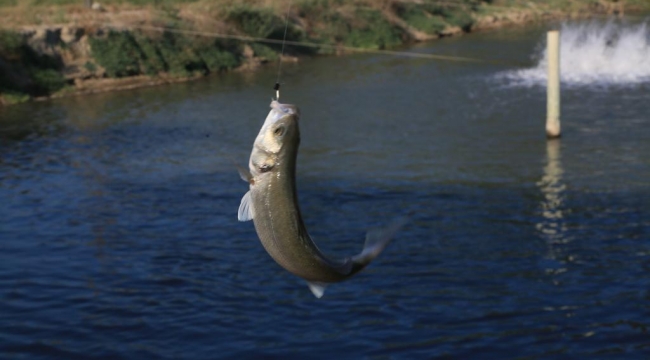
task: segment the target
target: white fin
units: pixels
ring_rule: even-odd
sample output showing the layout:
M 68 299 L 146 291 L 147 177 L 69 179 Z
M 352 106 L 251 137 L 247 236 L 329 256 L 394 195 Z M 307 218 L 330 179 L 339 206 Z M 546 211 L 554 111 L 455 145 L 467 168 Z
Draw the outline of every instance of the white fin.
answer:
M 368 231 L 362 252 L 351 259 L 355 262 L 362 264 L 367 264 L 379 255 L 392 239 L 399 229 L 408 221 L 408 217 L 401 217 L 393 220 L 387 227 L 372 229 Z
M 241 179 L 246 182 L 250 184 L 252 181 L 253 177 L 249 170 L 237 165 L 235 165 L 237 169 Z
M 238 212 L 238 220 L 243 222 L 244 221 L 248 221 L 253 219 L 254 215 L 254 211 L 251 200 L 250 191 L 248 191 L 243 197 L 240 204 Z
M 324 295 L 325 290 L 328 285 L 327 283 L 317 282 L 313 282 L 307 281 L 309 288 L 315 297 L 320 298 Z

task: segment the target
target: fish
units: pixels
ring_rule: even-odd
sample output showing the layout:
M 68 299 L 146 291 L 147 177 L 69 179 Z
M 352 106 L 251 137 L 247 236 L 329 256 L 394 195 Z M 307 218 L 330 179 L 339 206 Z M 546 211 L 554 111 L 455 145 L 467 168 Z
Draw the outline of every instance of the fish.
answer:
M 398 217 L 385 227 L 368 231 L 363 248 L 359 254 L 341 259 L 334 259 L 326 256 L 317 246 L 307 232 L 299 206 L 296 184 L 296 167 L 300 136 L 299 126 L 300 110 L 296 105 L 282 104 L 274 100 L 270 104 L 271 109 L 262 126 L 254 142 L 249 161 L 249 170 L 239 168 L 240 177 L 249 184 L 249 189 L 241 200 L 238 212 L 238 221 L 253 221 L 256 232 L 264 248 L 277 263 L 291 273 L 305 280 L 312 293 L 318 298 L 322 297 L 327 286 L 348 279 L 363 269 L 382 252 L 397 232 L 406 223 L 406 217 Z

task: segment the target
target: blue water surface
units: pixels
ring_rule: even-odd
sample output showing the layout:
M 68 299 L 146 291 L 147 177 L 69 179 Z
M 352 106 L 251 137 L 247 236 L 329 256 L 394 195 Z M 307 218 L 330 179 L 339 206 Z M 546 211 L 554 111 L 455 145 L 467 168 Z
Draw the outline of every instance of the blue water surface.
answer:
M 562 139 L 549 141 L 544 138 L 545 88 L 538 86 L 518 87 L 499 74 L 511 70 L 504 64 L 453 63 L 367 54 L 309 59 L 284 66 L 282 100 L 302 107 L 302 139 L 297 178 L 302 215 L 320 248 L 335 257 L 359 253 L 367 230 L 408 212 L 410 220 L 380 257 L 354 279 L 329 287 L 323 299 L 315 299 L 304 282 L 277 266 L 260 245 L 251 223 L 237 222 L 237 207 L 247 188 L 232 163 L 245 164 L 256 133 L 268 111 L 276 69 L 272 66 L 252 74 L 232 73 L 190 83 L 25 104 L 0 109 L 0 358 L 20 359 L 121 359 L 398 358 L 507 359 L 646 358 L 650 357 L 650 119 L 649 84 L 562 87 Z M 421 45 L 408 51 L 505 58 L 528 63 L 546 29 L 541 27 L 479 34 Z

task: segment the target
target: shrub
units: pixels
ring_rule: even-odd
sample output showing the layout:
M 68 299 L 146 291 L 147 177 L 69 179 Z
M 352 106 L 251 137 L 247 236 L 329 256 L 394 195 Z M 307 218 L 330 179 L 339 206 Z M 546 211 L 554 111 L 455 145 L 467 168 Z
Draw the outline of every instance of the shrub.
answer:
M 355 19 L 351 30 L 344 40 L 344 44 L 355 47 L 381 49 L 398 45 L 402 43 L 401 37 L 402 33 L 398 28 L 392 26 L 382 15 L 380 11 L 367 8 L 361 8 L 356 11 L 355 15 Z
M 88 61 L 84 64 L 84 68 L 88 71 L 92 73 L 96 72 L 97 70 L 97 68 L 95 64 L 89 61 Z
M 306 20 L 305 23 L 310 27 L 304 30 L 302 34 L 302 38 L 309 38 L 309 42 L 320 43 L 331 45 L 342 42 L 349 34 L 351 30 L 350 24 L 351 20 L 346 19 L 339 13 L 334 10 L 336 5 L 343 5 L 346 0 L 303 0 L 297 2 L 296 6 L 298 15 Z M 301 48 L 301 52 L 310 53 L 331 54 L 335 51 L 331 46 L 319 48 Z
M 256 8 L 243 4 L 230 7 L 226 12 L 226 16 L 227 20 L 235 24 L 242 32 L 253 37 L 281 40 L 285 38 L 285 26 L 286 28 L 286 40 L 293 41 L 301 41 L 304 37 L 304 32 L 293 24 L 287 24 L 285 19 L 283 19 L 274 14 L 272 10 L 268 8 Z
M 60 71 L 52 69 L 42 69 L 34 67 L 29 70 L 30 76 L 33 82 L 35 87 L 34 92 L 40 95 L 50 94 L 58 90 L 62 89 L 65 85 L 65 80 L 63 76 Z
M 7 60 L 7 66 L 3 67 L 0 73 L 0 91 L 7 93 L 8 92 L 19 94 L 28 93 L 35 95 L 46 95 L 65 87 L 65 80 L 61 72 L 62 64 L 60 59 L 46 55 L 36 53 L 31 47 L 27 46 L 26 42 L 23 36 L 17 33 L 6 31 L 0 31 L 0 58 Z
M 205 72 L 206 68 L 204 63 L 200 56 L 195 51 L 197 45 L 192 43 L 191 39 L 176 35 L 170 32 L 166 32 L 161 40 L 156 44 L 159 54 L 165 65 L 165 70 L 171 74 L 177 76 L 188 76 L 197 71 Z
M 255 56 L 261 57 L 264 58 L 269 61 L 276 61 L 279 57 L 279 53 L 274 50 L 268 46 L 262 44 L 252 43 L 250 45 L 253 50 Z
M 462 4 L 453 5 L 443 4 L 425 4 L 424 9 L 428 12 L 434 15 L 439 15 L 443 17 L 445 21 L 451 25 L 460 27 L 464 30 L 469 30 L 474 21 L 470 14 L 470 9 L 476 6 L 472 1 L 467 1 L 465 6 Z
M 234 23 L 246 34 L 254 37 L 265 38 L 278 31 L 284 31 L 284 22 L 269 9 L 259 9 L 243 4 L 233 6 L 227 10 L 226 18 Z
M 28 101 L 31 97 L 27 94 L 22 92 L 10 91 L 3 91 L 0 87 L 0 103 L 3 103 L 7 105 L 20 103 Z
M 474 22 L 474 21 L 470 14 L 466 12 L 458 10 L 460 11 L 453 11 L 449 12 L 446 18 L 447 22 L 452 25 L 457 26 L 466 31 L 469 31 Z
M 419 30 L 429 34 L 437 34 L 447 26 L 440 16 L 430 14 L 424 10 L 425 8 L 416 4 L 398 4 L 395 9 L 397 14 L 411 26 Z
M 235 67 L 239 64 L 239 60 L 232 52 L 225 51 L 218 46 L 214 45 L 212 46 L 206 47 L 199 49 L 198 54 L 200 56 L 208 71 L 213 72 L 231 69 Z
M 20 48 L 26 43 L 23 38 L 20 34 L 13 32 L 4 30 L 0 30 L 0 55 L 9 56 L 16 55 L 20 52 Z
M 166 71 L 166 64 L 160 52 L 158 45 L 151 39 L 140 34 L 136 34 L 134 37 L 136 42 L 140 49 L 141 53 L 141 64 L 142 72 L 148 75 L 154 75 Z
M 239 58 L 220 43 L 210 39 L 189 37 L 166 32 L 158 39 L 149 38 L 141 34 L 132 34 L 125 32 L 111 32 L 105 39 L 95 38 L 91 40 L 92 53 L 98 63 L 104 67 L 109 77 L 119 77 L 143 74 L 154 75 L 165 71 L 176 76 L 188 76 L 198 72 L 203 73 L 218 71 L 235 67 L 239 64 Z
M 137 43 L 133 37 L 129 32 L 119 32 L 111 31 L 106 38 L 89 38 L 90 42 L 92 54 L 96 61 L 106 70 L 106 74 L 110 77 L 120 77 L 136 75 L 141 73 L 139 63 L 143 55 Z

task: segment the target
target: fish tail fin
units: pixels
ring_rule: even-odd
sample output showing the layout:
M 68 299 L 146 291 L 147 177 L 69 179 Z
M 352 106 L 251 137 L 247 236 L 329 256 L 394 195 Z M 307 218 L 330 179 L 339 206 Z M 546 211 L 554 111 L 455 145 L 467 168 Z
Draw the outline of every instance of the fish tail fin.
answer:
M 392 239 L 397 232 L 408 222 L 408 216 L 403 216 L 393 220 L 389 225 L 383 228 L 376 228 L 368 231 L 362 252 L 352 258 L 353 262 L 365 266 L 380 254 Z
M 359 254 L 352 257 L 352 274 L 362 269 L 381 253 L 395 235 L 408 221 L 408 216 L 403 216 L 393 220 L 389 225 L 383 228 L 377 228 L 369 230 L 367 234 L 363 249 Z M 320 298 L 324 295 L 325 290 L 329 283 L 313 281 L 307 281 L 309 288 L 315 297 Z

